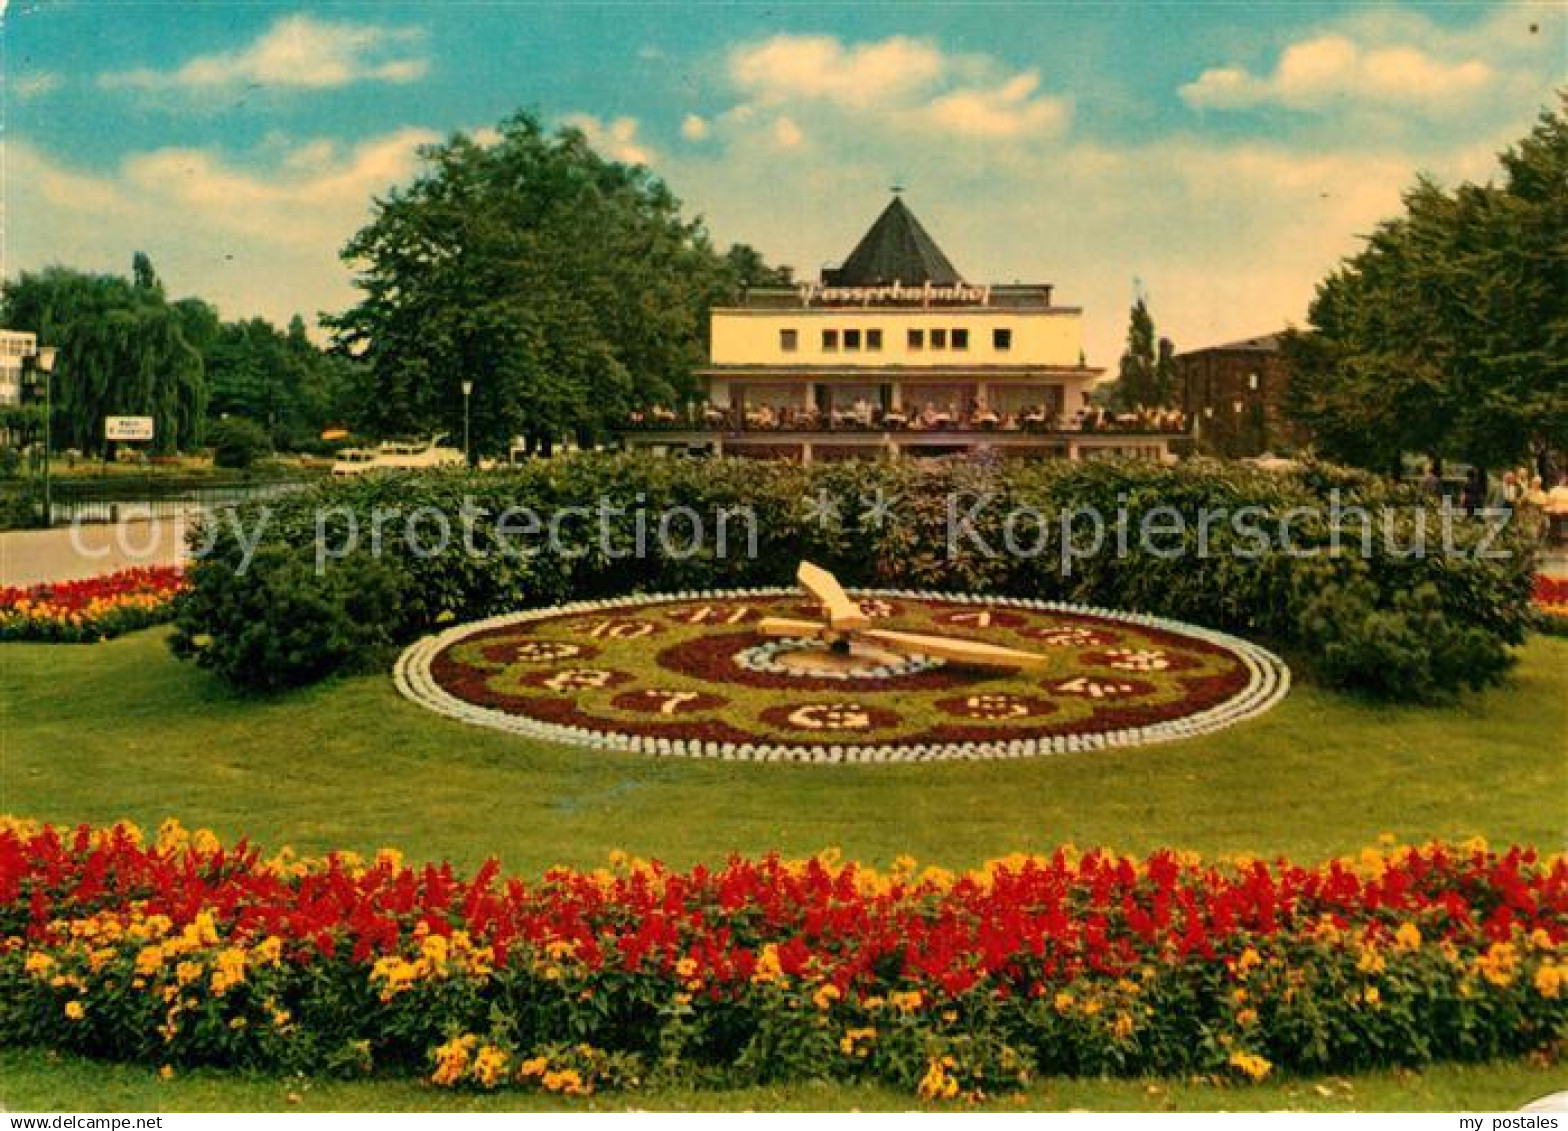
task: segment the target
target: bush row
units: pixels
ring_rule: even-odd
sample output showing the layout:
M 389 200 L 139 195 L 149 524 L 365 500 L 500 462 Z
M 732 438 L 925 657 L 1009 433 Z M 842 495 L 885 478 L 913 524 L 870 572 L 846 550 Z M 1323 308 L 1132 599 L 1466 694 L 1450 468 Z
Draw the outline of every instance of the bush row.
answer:
M 295 496 L 223 515 L 196 537 L 213 551 L 191 571 L 192 591 L 182 602 L 175 647 L 236 683 L 264 689 L 294 685 L 384 658 L 388 650 L 440 625 L 522 607 L 614 594 L 788 585 L 802 557 L 834 570 L 848 584 L 1005 594 L 1156 613 L 1246 635 L 1285 649 L 1327 683 L 1401 698 L 1425 698 L 1499 679 L 1531 621 L 1532 548 L 1527 535 L 1513 526 L 1495 538 L 1482 521 L 1444 514 L 1408 488 L 1328 466 L 1282 476 L 1227 464 L 916 462 L 811 465 L 579 456 L 497 473 L 434 473 L 335 481 Z M 437 553 L 443 523 L 452 535 Z

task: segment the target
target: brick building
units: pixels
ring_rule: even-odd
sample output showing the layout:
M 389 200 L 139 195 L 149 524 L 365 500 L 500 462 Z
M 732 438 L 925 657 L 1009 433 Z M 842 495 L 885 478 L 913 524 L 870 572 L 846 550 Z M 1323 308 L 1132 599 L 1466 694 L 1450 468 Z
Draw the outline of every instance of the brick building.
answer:
M 1202 452 L 1235 458 L 1289 450 L 1299 443 L 1299 434 L 1282 411 L 1292 375 L 1278 334 L 1270 334 L 1177 354 L 1174 360 L 1183 392 L 1183 408 Z

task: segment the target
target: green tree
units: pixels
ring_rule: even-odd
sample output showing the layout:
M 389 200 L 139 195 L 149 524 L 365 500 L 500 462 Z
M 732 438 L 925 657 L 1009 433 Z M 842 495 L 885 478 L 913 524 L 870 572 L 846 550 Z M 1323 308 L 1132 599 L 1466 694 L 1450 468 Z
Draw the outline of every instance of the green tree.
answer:
M 1556 111 L 1545 111 L 1530 135 L 1501 155 L 1503 183 L 1463 184 L 1451 194 L 1424 176 L 1404 195 L 1405 214 L 1379 224 L 1362 251 L 1346 261 L 1320 284 L 1309 312 L 1309 330 L 1287 335 L 1286 346 L 1295 374 L 1286 408 L 1327 455 L 1364 466 L 1390 469 L 1406 450 L 1460 458 L 1483 467 L 1497 467 L 1522 456 L 1534 437 L 1560 449 L 1568 444 L 1568 117 L 1568 95 Z
M 168 303 L 145 254 L 137 256 L 134 279 L 85 273 L 55 266 L 5 282 L 0 298 L 5 326 L 36 331 L 40 340 L 59 347 L 53 379 L 53 442 L 56 448 L 76 448 L 91 454 L 104 450 L 103 421 L 107 415 L 148 415 L 154 418 L 156 450 L 188 449 L 200 444 L 206 411 L 207 385 L 202 355 L 187 334 L 199 331 L 201 316 L 194 307 Z
M 1121 411 L 1156 404 L 1156 350 L 1154 324 L 1144 298 L 1140 295 L 1135 301 L 1130 312 L 1126 347 L 1119 363 L 1118 376 L 1112 391 L 1112 405 Z
M 713 251 L 701 223 L 684 219 L 677 199 L 649 172 L 602 159 L 576 129 L 548 134 L 534 117 L 520 113 L 502 124 L 496 142 L 485 145 L 462 133 L 424 151 L 426 171 L 412 183 L 375 202 L 372 220 L 343 249 L 364 298 L 350 310 L 329 320 L 339 352 L 362 360 L 368 369 L 362 402 L 367 428 L 386 433 L 462 432 L 462 381 L 473 381 L 472 430 L 475 452 L 502 451 L 512 436 L 524 435 L 542 446 L 568 434 L 592 440 L 636 406 L 676 402 L 693 392 L 692 370 L 703 356 L 706 311 L 736 287 L 726 260 Z

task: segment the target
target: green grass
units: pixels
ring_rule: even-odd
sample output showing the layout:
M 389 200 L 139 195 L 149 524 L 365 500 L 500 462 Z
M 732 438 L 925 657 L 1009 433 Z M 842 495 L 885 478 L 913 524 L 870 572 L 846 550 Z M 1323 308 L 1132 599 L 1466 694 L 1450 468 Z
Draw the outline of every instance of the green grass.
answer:
M 1534 637 L 1508 686 L 1441 708 L 1392 707 L 1303 686 L 1261 719 L 1203 738 L 1169 745 L 1012 762 L 910 766 L 787 766 L 669 760 L 540 744 L 446 720 L 403 700 L 384 674 L 345 679 L 274 699 L 239 698 L 197 669 L 171 659 L 159 630 L 92 646 L 4 645 L 0 653 L 0 810 L 61 822 L 134 820 L 150 827 L 166 817 L 301 850 L 403 848 L 410 858 L 449 858 L 469 867 L 494 852 L 509 869 L 534 873 L 553 863 L 598 864 L 614 847 L 680 864 L 742 852 L 808 853 L 835 844 L 847 854 L 884 864 L 903 851 L 952 867 L 1064 841 L 1142 851 L 1166 844 L 1208 852 L 1286 853 L 1308 859 L 1354 851 L 1387 831 L 1404 838 L 1485 836 L 1557 847 L 1565 840 L 1562 789 L 1568 764 L 1568 640 Z
M 822 1083 L 713 1092 L 647 1091 L 569 1101 L 516 1092 L 481 1095 L 446 1092 L 416 1080 L 343 1081 L 256 1077 L 203 1071 L 164 1081 L 152 1070 L 44 1052 L 0 1049 L 0 1102 L 13 1111 L 68 1110 L 85 1111 L 441 1110 L 458 1111 L 553 1110 L 905 1110 L 920 1105 L 909 1095 L 884 1088 Z M 1435 1066 L 1421 1072 L 1369 1073 L 1348 1077 L 1264 1081 L 1258 1085 L 1220 1086 L 1198 1082 L 1155 1080 L 1048 1079 L 1034 1083 L 1026 1092 L 994 1098 L 983 1106 L 999 1110 L 1234 1111 L 1265 1110 L 1342 1111 L 1353 1110 L 1506 1111 L 1568 1085 L 1563 1069 L 1522 1063 Z
M 999 763 L 850 767 L 731 764 L 650 758 L 543 745 L 445 720 L 400 699 L 386 674 L 344 679 L 276 699 L 242 698 L 169 655 L 160 629 L 93 646 L 0 645 L 0 811 L 69 823 L 129 818 L 150 827 L 166 817 L 305 851 L 397 845 L 412 858 L 449 858 L 467 867 L 494 853 L 512 870 L 534 873 L 553 863 L 596 865 L 615 847 L 678 864 L 774 849 L 800 855 L 834 844 L 852 856 L 884 864 L 903 851 L 950 867 L 1065 841 L 1143 851 L 1164 845 L 1219 852 L 1285 853 L 1308 860 L 1355 851 L 1386 831 L 1405 839 L 1474 836 L 1560 848 L 1564 842 L 1563 784 L 1568 774 L 1568 639 L 1533 637 L 1508 685 L 1441 708 L 1392 707 L 1303 686 L 1261 719 L 1201 739 L 1150 748 Z M 530 1105 L 528 1097 L 453 1098 L 411 1080 L 346 1084 L 202 1074 L 165 1083 L 147 1070 L 13 1050 L 0 1053 L 0 1104 L 14 1108 L 257 1108 L 287 1106 L 290 1091 L 307 1107 L 401 1108 Z M 1045 1081 L 1023 1099 L 1031 1107 L 1499 1109 L 1568 1084 L 1561 1071 L 1507 1064 L 1352 1077 L 1347 1083 L 1272 1081 L 1255 1090 L 1133 1081 Z M 909 1097 L 874 1089 L 805 1085 L 781 1089 L 708 1094 L 644 1093 L 601 1103 L 667 1107 L 906 1107 Z

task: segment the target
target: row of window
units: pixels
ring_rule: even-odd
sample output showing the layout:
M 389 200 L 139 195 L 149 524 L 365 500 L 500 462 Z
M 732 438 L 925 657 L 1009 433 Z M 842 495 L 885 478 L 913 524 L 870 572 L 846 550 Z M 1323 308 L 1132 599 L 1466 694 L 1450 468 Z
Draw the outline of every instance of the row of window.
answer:
M 821 349 L 826 352 L 865 350 L 869 352 L 881 351 L 883 347 L 883 332 L 879 327 L 863 330 L 857 329 L 825 329 L 821 331 Z M 906 342 L 908 350 L 917 351 L 926 349 L 963 351 L 969 349 L 969 330 L 965 328 L 937 328 L 928 330 L 911 328 L 907 332 Z M 998 351 L 1009 351 L 1012 345 L 1012 329 L 995 327 L 992 331 L 992 347 Z M 799 335 L 797 329 L 780 329 L 780 347 L 783 352 L 796 352 L 799 347 Z

